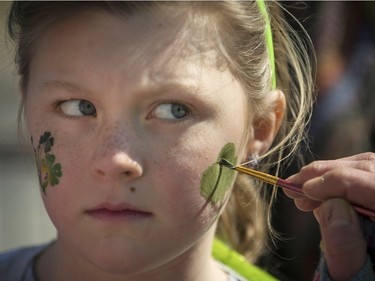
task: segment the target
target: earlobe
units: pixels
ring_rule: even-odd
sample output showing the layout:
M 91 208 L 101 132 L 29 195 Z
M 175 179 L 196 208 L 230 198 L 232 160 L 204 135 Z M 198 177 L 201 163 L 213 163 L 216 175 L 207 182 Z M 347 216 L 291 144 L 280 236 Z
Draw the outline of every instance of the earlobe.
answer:
M 286 105 L 285 95 L 282 91 L 278 90 L 274 90 L 269 93 L 271 96 L 269 105 L 266 113 L 261 115 L 261 117 L 254 120 L 252 126 L 252 130 L 253 134 L 249 141 L 248 148 L 248 154 L 254 154 L 261 155 L 265 153 L 271 146 L 281 126 L 284 116 Z

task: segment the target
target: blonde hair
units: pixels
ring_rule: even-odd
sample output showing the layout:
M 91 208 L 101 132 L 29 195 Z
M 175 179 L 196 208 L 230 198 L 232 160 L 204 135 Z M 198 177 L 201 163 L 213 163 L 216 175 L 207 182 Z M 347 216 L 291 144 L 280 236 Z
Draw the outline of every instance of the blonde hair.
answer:
M 264 117 L 262 113 L 267 112 L 268 94 L 271 90 L 271 70 L 265 36 L 265 19 L 255 1 L 223 1 L 221 2 L 196 2 L 160 3 L 156 7 L 173 6 L 192 13 L 194 20 L 208 25 L 218 50 L 223 60 L 241 84 L 249 100 L 249 111 L 254 112 L 253 120 L 261 121 Z M 304 136 L 304 129 L 309 116 L 312 100 L 313 83 L 308 54 L 303 43 L 283 19 L 281 6 L 273 1 L 265 1 L 269 16 L 273 38 L 276 68 L 277 88 L 282 90 L 286 96 L 286 113 L 279 132 L 270 151 L 262 157 L 262 170 L 267 171 L 273 164 L 280 168 L 280 163 L 294 154 Z M 22 92 L 26 93 L 29 78 L 30 64 L 37 40 L 50 25 L 88 7 L 100 8 L 119 15 L 126 15 L 153 6 L 154 2 L 143 3 L 110 1 L 104 2 L 55 2 L 15 1 L 8 17 L 8 30 L 11 37 L 16 43 L 16 62 L 20 76 Z M 263 253 L 269 220 L 269 205 L 263 199 L 262 188 L 256 187 L 249 177 L 238 175 L 233 188 L 233 193 L 220 219 L 217 234 L 229 243 L 232 247 L 245 255 L 251 262 Z
M 286 97 L 286 112 L 279 131 L 270 150 L 266 154 L 261 156 L 262 164 L 260 170 L 267 172 L 272 168 L 279 174 L 282 162 L 286 168 L 298 151 L 299 145 L 305 137 L 307 124 L 309 120 L 313 101 L 314 83 L 310 61 L 310 56 L 314 54 L 312 44 L 307 35 L 305 43 L 288 24 L 284 19 L 282 7 L 274 1 L 265 1 L 268 10 L 273 38 L 276 69 L 277 88 L 283 91 Z M 267 111 L 267 95 L 272 89 L 272 71 L 265 36 L 265 19 L 255 1 L 232 1 L 219 3 L 221 13 L 216 15 L 224 33 L 229 34 L 229 37 L 221 36 L 222 50 L 234 74 L 241 83 L 249 99 L 249 106 L 254 114 L 253 120 L 261 121 Z M 256 185 L 248 176 L 239 174 L 235 182 L 232 195 L 220 219 L 218 230 L 218 235 L 229 242 L 232 247 L 246 256 L 251 261 L 255 261 L 263 252 L 269 230 L 272 236 L 277 236 L 270 224 L 270 210 L 272 204 L 268 204 L 265 188 Z M 272 193 L 270 203 L 276 197 L 276 188 Z M 309 53 L 306 44 L 310 47 L 311 53 Z M 233 42 L 231 38 L 239 38 Z

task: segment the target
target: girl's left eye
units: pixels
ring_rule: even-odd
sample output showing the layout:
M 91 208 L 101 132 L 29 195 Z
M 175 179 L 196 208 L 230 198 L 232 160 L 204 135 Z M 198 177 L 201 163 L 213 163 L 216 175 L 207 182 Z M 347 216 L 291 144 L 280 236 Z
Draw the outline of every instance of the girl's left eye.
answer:
M 164 103 L 160 104 L 154 109 L 153 116 L 160 119 L 181 119 L 187 116 L 190 112 L 190 111 L 187 106 L 183 105 L 179 103 Z
M 86 100 L 80 100 L 76 99 L 78 100 L 72 100 L 61 102 L 59 106 L 61 111 L 65 114 L 69 116 L 95 116 L 96 114 L 96 109 L 94 105 L 90 102 Z

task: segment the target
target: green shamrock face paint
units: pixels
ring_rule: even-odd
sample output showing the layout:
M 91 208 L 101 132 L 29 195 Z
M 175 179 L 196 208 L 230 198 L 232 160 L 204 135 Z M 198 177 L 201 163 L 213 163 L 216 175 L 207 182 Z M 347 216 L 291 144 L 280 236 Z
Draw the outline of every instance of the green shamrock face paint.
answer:
M 218 159 L 216 163 L 212 165 L 203 173 L 201 181 L 201 195 L 206 198 L 213 203 L 217 204 L 222 202 L 226 193 L 230 188 L 233 182 L 235 170 L 227 169 L 223 169 L 217 162 L 221 159 L 225 159 L 234 164 L 238 163 L 237 162 L 237 158 L 235 156 L 235 147 L 233 143 L 227 143 L 221 150 L 219 154 Z
M 54 138 L 52 137 L 50 132 L 45 132 L 40 138 L 37 148 L 33 147 L 34 152 L 36 159 L 37 166 L 38 172 L 38 176 L 43 193 L 46 194 L 46 189 L 49 185 L 54 186 L 59 183 L 59 179 L 62 175 L 62 167 L 60 163 L 55 163 L 55 155 L 50 152 L 54 144 Z M 32 137 L 31 139 L 32 143 L 33 141 Z

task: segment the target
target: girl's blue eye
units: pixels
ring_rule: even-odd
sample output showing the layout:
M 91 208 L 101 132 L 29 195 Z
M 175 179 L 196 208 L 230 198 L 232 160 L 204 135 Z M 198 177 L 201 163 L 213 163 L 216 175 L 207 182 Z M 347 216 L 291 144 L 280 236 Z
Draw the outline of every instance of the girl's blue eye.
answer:
M 189 113 L 189 109 L 185 106 L 181 104 L 177 103 L 162 103 L 157 106 L 154 111 L 154 115 L 156 118 L 163 119 L 180 119 L 186 117 Z
M 65 101 L 60 104 L 60 110 L 65 114 L 69 116 L 95 116 L 96 114 L 96 109 L 94 105 L 90 102 L 86 100 L 68 100 L 70 101 Z

